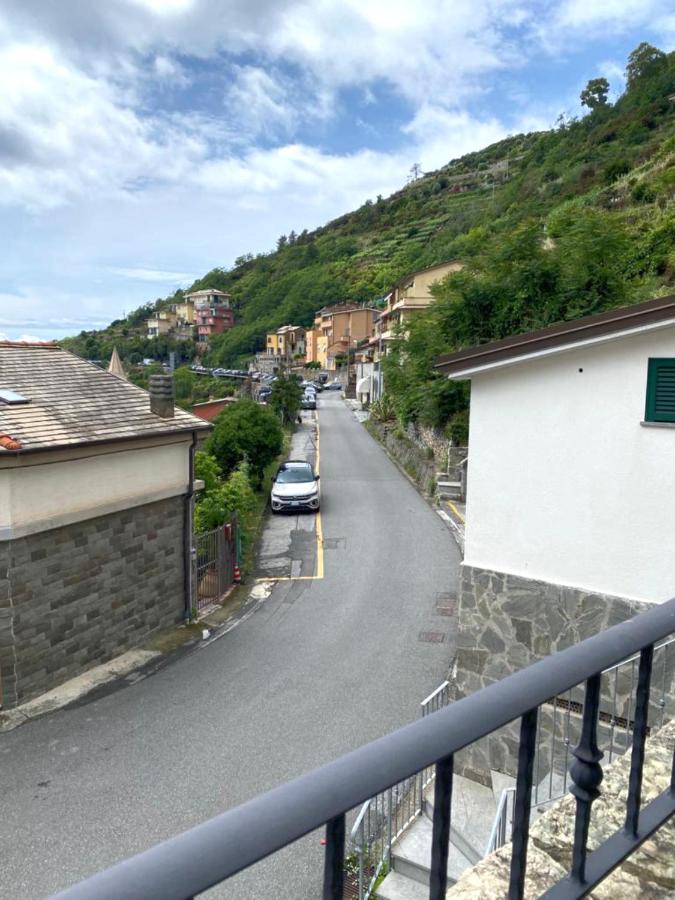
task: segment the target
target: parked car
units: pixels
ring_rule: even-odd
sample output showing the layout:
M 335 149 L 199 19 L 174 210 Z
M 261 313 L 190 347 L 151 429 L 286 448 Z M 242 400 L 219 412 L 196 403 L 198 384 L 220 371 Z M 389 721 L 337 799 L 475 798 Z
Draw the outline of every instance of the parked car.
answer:
M 314 396 L 306 394 L 301 401 L 301 409 L 308 410 L 316 410 L 316 400 Z
M 319 475 L 315 474 L 311 464 L 305 461 L 297 460 L 289 460 L 282 464 L 273 480 L 270 500 L 272 511 L 276 513 L 291 509 L 294 510 L 302 508 L 317 511 L 320 507 L 320 498 Z
M 318 382 L 311 382 L 311 385 L 319 392 L 320 392 L 324 389 L 324 385 Z
M 333 382 L 325 387 L 325 390 L 329 390 L 334 391 L 338 390 L 341 391 L 343 390 L 343 385 L 339 382 Z

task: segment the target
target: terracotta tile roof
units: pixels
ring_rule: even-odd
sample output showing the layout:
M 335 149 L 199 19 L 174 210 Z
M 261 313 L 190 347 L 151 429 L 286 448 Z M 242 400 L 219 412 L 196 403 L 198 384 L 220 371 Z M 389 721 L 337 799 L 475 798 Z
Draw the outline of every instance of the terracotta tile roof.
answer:
M 30 402 L 16 405 L 0 402 L 0 456 L 6 451 L 18 452 L 65 447 L 205 429 L 209 427 L 204 421 L 178 408 L 173 419 L 164 419 L 152 413 L 147 392 L 52 344 L 34 344 L 2 341 L 0 345 L 0 388 L 10 389 L 26 398 Z

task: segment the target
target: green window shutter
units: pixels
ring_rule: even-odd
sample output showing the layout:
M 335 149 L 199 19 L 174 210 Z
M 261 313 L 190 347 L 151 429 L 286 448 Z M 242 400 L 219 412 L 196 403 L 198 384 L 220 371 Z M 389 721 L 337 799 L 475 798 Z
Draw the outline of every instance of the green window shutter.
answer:
M 653 358 L 648 360 L 648 370 L 646 408 L 645 417 L 646 421 L 663 422 L 675 422 L 675 358 Z

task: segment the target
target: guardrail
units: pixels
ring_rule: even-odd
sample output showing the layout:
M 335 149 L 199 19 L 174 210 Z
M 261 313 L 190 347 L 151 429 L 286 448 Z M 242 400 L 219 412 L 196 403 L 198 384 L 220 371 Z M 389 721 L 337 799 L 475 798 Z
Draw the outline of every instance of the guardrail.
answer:
M 62 900 L 184 900 L 207 890 L 325 824 L 326 836 L 322 897 L 326 900 L 342 900 L 344 880 L 345 815 L 371 798 L 435 765 L 435 784 L 429 898 L 439 900 L 445 897 L 450 829 L 454 754 L 514 720 L 521 721 L 511 857 L 509 899 L 523 898 L 527 857 L 531 795 L 539 708 L 552 698 L 585 681 L 581 734 L 577 746 L 572 750 L 571 791 L 576 799 L 575 830 L 571 872 L 544 895 L 553 900 L 583 897 L 675 813 L 675 756 L 670 787 L 641 809 L 641 793 L 651 675 L 654 645 L 675 632 L 675 599 L 541 661 L 479 691 L 125 861 L 57 895 Z M 631 762 L 624 826 L 590 854 L 587 846 L 590 812 L 603 776 L 597 740 L 601 672 L 639 652 Z

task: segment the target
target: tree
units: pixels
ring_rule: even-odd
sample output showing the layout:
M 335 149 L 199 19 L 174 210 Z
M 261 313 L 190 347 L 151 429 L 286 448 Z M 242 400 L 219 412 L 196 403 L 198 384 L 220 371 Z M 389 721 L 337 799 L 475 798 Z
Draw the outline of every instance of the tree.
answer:
M 643 41 L 631 53 L 628 58 L 628 63 L 626 67 L 626 72 L 627 88 L 630 89 L 640 80 L 645 77 L 655 73 L 667 60 L 666 54 L 648 43 Z
M 602 77 L 589 80 L 586 86 L 580 94 L 580 98 L 582 105 L 586 106 L 591 110 L 607 105 L 607 101 L 609 89 L 609 83 L 606 78 Z
M 251 400 L 242 400 L 228 406 L 216 419 L 214 429 L 207 443 L 207 451 L 214 456 L 224 474 L 229 474 L 242 462 L 247 461 L 255 478 L 261 482 L 266 467 L 279 455 L 283 447 L 283 432 L 278 418 L 273 410 L 260 405 Z
M 282 424 L 289 424 L 294 422 L 300 408 L 303 394 L 302 388 L 296 379 L 280 375 L 273 384 L 269 402 L 271 406 L 280 417 Z

